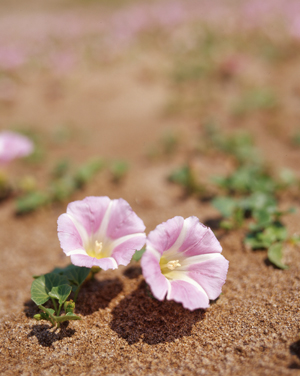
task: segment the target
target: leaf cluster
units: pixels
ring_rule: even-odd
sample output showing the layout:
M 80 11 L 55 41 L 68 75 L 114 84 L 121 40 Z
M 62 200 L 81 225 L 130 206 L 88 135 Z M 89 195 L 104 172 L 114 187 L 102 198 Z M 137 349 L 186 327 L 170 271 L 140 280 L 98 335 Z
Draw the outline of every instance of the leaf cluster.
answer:
M 229 230 L 243 226 L 244 222 L 246 218 L 252 218 L 252 222 L 248 226 L 249 233 L 245 237 L 245 244 L 252 249 L 268 249 L 268 257 L 271 262 L 278 267 L 284 269 L 288 267 L 281 262 L 283 245 L 288 239 L 288 235 L 286 227 L 282 223 L 281 218 L 284 214 L 291 213 L 293 209 L 283 212 L 278 209 L 277 197 L 278 192 L 291 186 L 297 182 L 293 173 L 288 170 L 283 170 L 279 179 L 275 179 L 262 164 L 245 164 L 240 165 L 233 173 L 225 177 L 214 177 L 214 182 L 222 189 L 226 192 L 227 196 L 214 198 L 212 201 L 213 206 L 218 209 L 224 218 L 220 225 L 224 229 Z
M 185 191 L 185 194 L 189 196 L 190 195 L 197 194 L 195 195 L 200 195 L 204 194 L 206 190 L 205 188 L 198 180 L 195 173 L 192 168 L 188 165 L 185 165 L 180 168 L 175 170 L 169 175 L 168 180 L 173 183 L 180 185 Z
M 170 131 L 166 131 L 168 132 L 164 132 L 160 138 L 155 144 L 151 146 L 147 153 L 148 158 L 153 159 L 165 156 L 169 157 L 171 156 L 178 150 L 180 142 L 180 138 L 178 134 L 176 132 Z
M 238 99 L 233 108 L 233 113 L 238 116 L 241 116 L 253 111 L 262 110 L 269 110 L 274 109 L 277 105 L 278 101 L 275 95 L 271 89 L 266 89 L 256 88 L 246 92 L 242 97 Z
M 129 168 L 129 166 L 128 162 L 121 160 L 120 160 L 112 163 L 110 167 L 110 172 L 112 177 L 112 181 L 116 184 L 119 184 L 125 177 L 128 172 Z
M 35 276 L 31 288 L 31 298 L 43 312 L 34 316 L 38 320 L 47 320 L 51 322 L 53 326 L 57 325 L 58 328 L 61 322 L 72 320 L 80 320 L 81 318 L 74 314 L 75 306 L 75 302 L 77 298 L 79 290 L 91 271 L 89 268 L 74 266 L 76 265 L 70 265 L 65 268 L 55 268 L 52 272 L 39 276 Z M 53 308 L 47 308 L 42 305 L 51 300 L 53 304 Z M 67 301 L 67 300 L 73 290 L 75 293 L 74 300 Z M 64 308 L 65 315 L 60 315 L 62 307 Z
M 296 184 L 296 179 L 294 175 L 291 171 L 286 169 L 282 171 L 279 179 L 275 179 L 267 170 L 266 168 L 260 165 L 242 165 L 236 169 L 233 173 L 225 177 L 218 176 L 213 178 L 213 181 L 228 194 L 235 194 L 242 195 L 260 192 L 272 195 L 276 195 L 280 191 Z
M 60 161 L 54 169 L 51 180 L 48 187 L 45 191 L 37 190 L 30 191 L 16 199 L 16 214 L 24 214 L 36 210 L 41 207 L 45 206 L 54 202 L 62 202 L 68 199 L 74 192 L 83 188 L 95 175 L 98 172 L 103 168 L 104 164 L 103 159 L 92 159 L 78 168 L 73 172 L 70 165 L 67 160 Z
M 220 129 L 220 128 L 211 121 L 204 125 L 204 131 L 202 143 L 199 149 L 213 150 L 213 149 L 217 150 L 234 157 L 238 164 L 243 165 L 253 164 L 256 165 L 261 163 L 261 159 L 260 155 L 258 151 L 255 147 L 253 137 L 248 133 L 244 131 L 240 131 L 229 135 L 224 134 Z

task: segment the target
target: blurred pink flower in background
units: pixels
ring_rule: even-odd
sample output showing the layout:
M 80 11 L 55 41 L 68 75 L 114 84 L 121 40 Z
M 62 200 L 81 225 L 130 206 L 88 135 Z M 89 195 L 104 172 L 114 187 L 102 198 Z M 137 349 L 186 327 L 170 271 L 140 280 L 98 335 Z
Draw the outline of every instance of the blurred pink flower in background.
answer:
M 152 292 L 155 297 L 160 300 L 167 299 L 182 303 L 184 307 L 193 310 L 200 308 L 207 308 L 209 305 L 209 300 L 214 300 L 220 295 L 222 287 L 225 282 L 228 269 L 228 261 L 221 255 L 222 247 L 211 230 L 199 222 L 198 218 L 194 217 L 184 218 L 177 216 L 157 226 L 155 230 L 149 233 L 146 245 L 146 251 L 143 256 L 141 262 L 144 277 L 146 281 L 150 286 Z
M 145 243 L 146 236 L 144 232 L 145 228 L 143 221 L 135 214 L 128 203 L 123 199 L 111 200 L 107 197 L 86 197 L 84 200 L 72 202 L 67 206 L 67 212 L 61 215 L 58 219 L 58 236 L 60 241 L 61 247 L 67 256 L 71 256 L 71 261 L 74 265 L 87 267 L 98 266 L 104 270 L 111 269 L 116 269 L 120 265 L 126 265 L 130 262 L 132 257 L 136 250 L 140 250 Z
M 27 137 L 17 133 L 8 131 L 0 132 L 0 163 L 3 164 L 7 163 L 12 160 L 16 158 L 24 157 L 29 155 L 33 152 L 34 146 L 32 141 Z
M 179 26 L 188 23 L 196 25 L 213 27 L 221 33 L 239 33 L 244 30 L 258 30 L 268 35 L 283 35 L 300 38 L 300 28 L 299 24 L 300 0 L 267 0 L 263 1 L 257 0 L 232 2 L 228 0 L 162 0 L 155 2 L 140 2 L 136 4 L 127 4 L 113 10 L 99 7 L 95 12 L 82 12 L 72 9 L 65 9 L 58 13 L 47 14 L 43 12 L 16 14 L 0 14 L 0 70 L 14 70 L 32 61 L 66 72 L 82 60 L 92 57 L 98 60 L 106 60 L 109 53 L 119 54 L 127 47 L 136 41 L 140 35 L 160 29 L 176 35 Z
M 8 71 L 16 69 L 23 65 L 25 63 L 26 59 L 25 51 L 21 48 L 19 48 L 16 46 L 1 46 L 0 44 L 0 70 L 8 70 Z

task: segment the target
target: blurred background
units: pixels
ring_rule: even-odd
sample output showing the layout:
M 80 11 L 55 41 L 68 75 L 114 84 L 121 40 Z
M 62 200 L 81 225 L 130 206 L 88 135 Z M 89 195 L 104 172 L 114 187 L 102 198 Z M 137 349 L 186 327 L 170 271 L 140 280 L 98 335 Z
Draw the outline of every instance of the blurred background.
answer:
M 2 0 L 0 6 L 0 128 L 28 128 L 46 132 L 51 139 L 62 140 L 78 134 L 76 154 L 81 143 L 88 142 L 92 149 L 109 156 L 135 158 L 164 128 L 189 127 L 196 122 L 200 125 L 211 120 L 225 127 L 243 127 L 259 131 L 262 144 L 274 134 L 285 138 L 297 136 L 299 121 L 300 75 L 299 70 L 300 18 L 300 2 L 295 0 L 238 1 L 220 0 L 154 0 L 150 1 L 134 0 L 121 1 L 113 0 L 51 0 L 46 2 L 35 0 L 23 2 Z
M 206 151 L 202 140 L 208 129 L 217 128 L 228 133 L 243 130 L 249 132 L 265 157 L 278 168 L 288 167 L 297 171 L 300 139 L 300 67 L 300 1 L 268 0 L 264 1 L 204 0 L 122 0 L 51 0 L 46 2 L 35 0 L 25 2 L 1 0 L 0 8 L 0 128 L 24 132 L 35 140 L 36 148 L 33 166 L 21 167 L 35 172 L 41 186 L 47 170 L 67 159 L 79 164 L 93 157 L 109 158 L 121 162 L 114 168 L 122 174 L 137 163 L 159 160 L 165 154 L 173 155 L 163 162 L 168 165 L 193 160 L 194 153 L 200 153 L 203 162 Z M 207 160 L 201 168 L 204 175 L 218 166 Z

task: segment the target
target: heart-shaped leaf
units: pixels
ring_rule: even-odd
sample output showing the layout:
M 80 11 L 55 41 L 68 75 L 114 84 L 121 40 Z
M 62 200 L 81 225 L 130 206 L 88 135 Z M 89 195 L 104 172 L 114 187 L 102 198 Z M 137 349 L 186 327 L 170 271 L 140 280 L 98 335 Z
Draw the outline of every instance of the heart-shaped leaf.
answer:
M 281 269 L 288 269 L 288 266 L 283 263 L 282 261 L 283 253 L 282 255 L 282 250 L 283 246 L 282 243 L 274 243 L 268 250 L 268 258 L 270 262 L 271 262 L 276 266 Z
M 236 200 L 230 197 L 216 197 L 216 198 L 212 200 L 212 205 L 218 210 L 219 210 L 223 217 L 229 217 L 233 214 L 234 210 L 238 207 L 239 203 L 238 200 Z
M 71 286 L 67 284 L 63 284 L 52 288 L 48 295 L 51 297 L 56 298 L 59 302 L 60 305 L 64 303 L 70 294 L 72 290 L 72 288 Z
M 69 281 L 77 286 L 81 286 L 89 274 L 91 269 L 89 268 L 81 267 L 73 265 L 70 265 L 69 267 L 65 269 L 64 274 Z
M 36 278 L 33 282 L 31 288 L 31 299 L 38 305 L 44 304 L 44 303 L 48 301 L 50 297 L 49 292 L 53 289 L 51 288 L 56 287 L 64 284 L 68 284 L 68 279 L 65 277 L 55 273 L 49 273 Z

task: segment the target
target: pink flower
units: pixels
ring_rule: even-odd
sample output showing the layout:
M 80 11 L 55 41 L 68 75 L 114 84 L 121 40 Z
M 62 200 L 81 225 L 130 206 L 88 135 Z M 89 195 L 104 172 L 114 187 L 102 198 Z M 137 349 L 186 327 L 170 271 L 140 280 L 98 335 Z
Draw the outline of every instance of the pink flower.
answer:
M 58 219 L 58 236 L 60 241 L 61 247 L 67 256 L 71 256 L 71 261 L 74 265 L 87 267 L 98 266 L 104 270 L 111 269 L 116 269 L 120 264 L 126 265 L 130 262 L 135 251 L 141 249 L 145 243 L 146 236 L 144 232 L 145 228 L 143 221 L 135 214 L 128 203 L 124 199 L 111 200 L 107 197 L 86 197 L 85 199 L 70 203 L 67 208 L 67 212 L 61 215 Z
M 4 164 L 10 161 L 15 158 L 23 157 L 27 156 L 32 153 L 34 147 L 32 141 L 25 136 L 20 134 L 8 131 L 0 132 L 0 163 Z
M 146 245 L 146 251 L 142 257 L 141 264 L 145 280 L 149 284 L 153 294 L 157 299 L 162 300 L 166 297 L 167 299 L 182 303 L 184 307 L 193 310 L 200 308 L 207 308 L 209 305 L 209 300 L 214 300 L 220 295 L 222 286 L 225 282 L 229 263 L 221 254 L 222 248 L 212 231 L 199 222 L 198 218 L 194 217 L 184 218 L 178 216 L 159 225 L 149 234 Z

